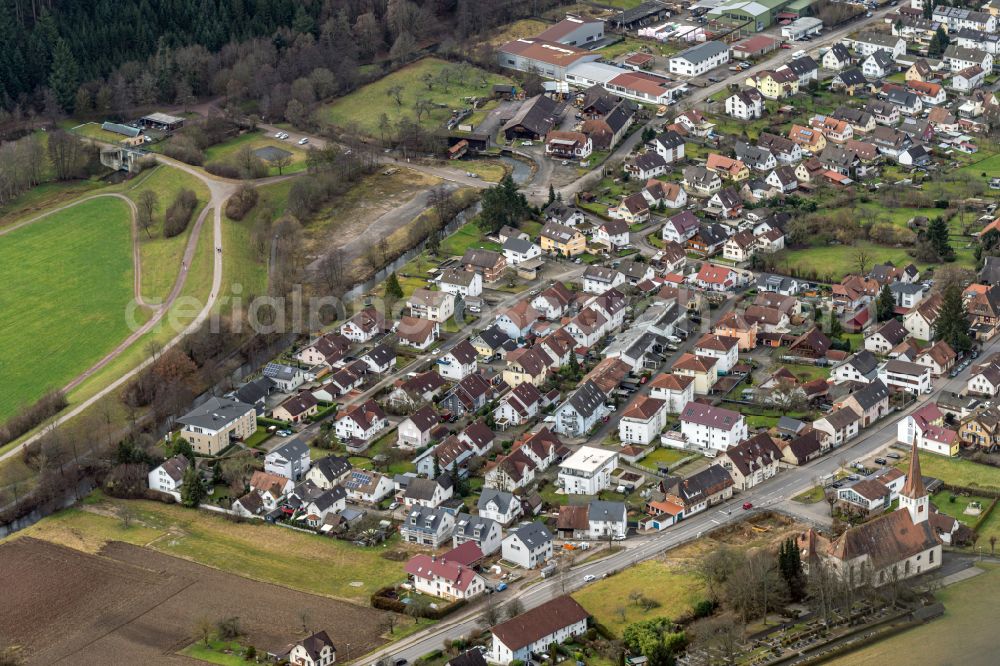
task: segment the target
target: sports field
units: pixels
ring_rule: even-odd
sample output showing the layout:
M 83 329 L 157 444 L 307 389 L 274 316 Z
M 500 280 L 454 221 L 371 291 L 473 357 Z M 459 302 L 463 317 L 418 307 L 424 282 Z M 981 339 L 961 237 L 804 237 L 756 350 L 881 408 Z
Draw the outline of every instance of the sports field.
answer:
M 451 110 L 468 106 L 462 99 L 469 96 L 489 97 L 494 84 L 512 82 L 508 77 L 486 72 L 471 65 L 460 65 L 435 58 L 424 58 L 324 106 L 317 112 L 320 120 L 342 127 L 353 123 L 370 136 L 376 137 L 380 135 L 379 120 L 383 113 L 393 126 L 404 116 L 416 119 L 415 106 L 418 100 L 427 100 L 433 107 L 421 118 L 421 124 L 427 128 L 441 126 L 451 116 Z M 396 86 L 400 87 L 399 104 L 391 93 Z M 441 80 L 442 72 L 449 73 L 448 82 Z
M 0 395 L 0 420 L 10 416 L 21 404 L 33 402 L 48 390 L 58 388 L 98 360 L 128 335 L 125 312 L 133 292 L 130 214 L 125 202 L 109 197 L 103 197 L 79 204 L 0 237 L 0 266 L 4 266 L 4 286 L 0 294 L 0 373 L 5 383 Z

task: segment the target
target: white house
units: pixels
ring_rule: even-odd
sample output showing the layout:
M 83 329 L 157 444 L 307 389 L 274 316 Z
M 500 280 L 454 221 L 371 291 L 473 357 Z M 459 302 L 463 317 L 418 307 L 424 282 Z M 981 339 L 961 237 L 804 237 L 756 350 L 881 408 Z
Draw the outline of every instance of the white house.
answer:
M 478 546 L 484 555 L 488 556 L 501 549 L 502 533 L 500 523 L 481 515 L 471 515 L 467 513 L 457 513 L 452 544 L 455 547 L 470 541 Z
M 569 639 L 586 633 L 589 613 L 571 597 L 561 596 L 544 603 L 516 617 L 491 628 L 492 640 L 490 650 L 486 656 L 488 661 L 503 666 L 507 666 L 516 660 L 522 663 L 530 663 L 532 654 L 544 653 L 554 644 L 560 644 Z
M 454 347 L 446 354 L 442 355 L 438 362 L 438 371 L 440 375 L 454 381 L 460 381 L 478 370 L 477 354 L 476 350 L 468 340 L 463 340 Z
M 861 350 L 834 367 L 831 373 L 831 379 L 834 384 L 841 384 L 846 382 L 869 383 L 875 380 L 878 375 L 878 361 L 872 352 L 867 350 Z
M 451 512 L 442 508 L 431 508 L 423 506 L 414 506 L 410 511 L 400 526 L 400 532 L 401 538 L 404 542 L 438 548 L 450 541 L 455 525 L 455 517 Z
M 455 307 L 455 295 L 445 291 L 433 291 L 418 287 L 407 300 L 406 304 L 410 309 L 412 317 L 443 323 L 454 315 Z
M 907 331 L 901 323 L 895 319 L 890 319 L 877 329 L 874 333 L 870 333 L 865 337 L 864 344 L 866 350 L 875 354 L 882 355 L 888 355 L 892 349 L 907 339 L 908 335 Z
M 183 483 L 183 477 L 190 463 L 186 456 L 178 455 L 168 459 L 148 473 L 148 485 L 151 490 L 174 494 L 179 491 Z
M 588 504 L 588 535 L 590 539 L 625 538 L 627 531 L 627 509 L 624 502 L 593 500 Z
M 915 437 L 918 449 L 925 449 L 941 455 L 950 456 L 958 455 L 959 445 L 958 433 L 954 430 L 944 427 L 944 414 L 935 403 L 928 402 L 919 409 L 900 420 L 897 425 L 897 442 L 905 444 L 911 444 Z
M 748 429 L 742 414 L 730 410 L 696 402 L 689 402 L 680 414 L 681 431 L 686 440 L 690 443 L 703 448 L 718 451 L 725 451 L 747 437 Z
M 484 578 L 475 572 L 472 568 L 459 563 L 449 561 L 442 557 L 437 557 L 419 553 L 406 564 L 405 571 L 412 579 L 415 590 L 420 593 L 448 600 L 464 600 L 476 597 L 486 591 L 486 583 Z
M 653 442 L 663 429 L 667 413 L 665 400 L 644 396 L 638 396 L 623 413 L 619 422 L 619 436 L 622 443 L 631 443 L 645 445 Z
M 336 660 L 336 650 L 331 639 L 325 631 L 319 631 L 295 643 L 288 654 L 288 662 L 297 666 L 332 666 Z
M 843 407 L 831 411 L 821 418 L 813 422 L 814 429 L 820 433 L 821 444 L 824 449 L 835 448 L 856 437 L 860 429 L 861 417 L 852 407 Z
M 630 231 L 628 223 L 620 219 L 609 220 L 601 224 L 594 233 L 594 240 L 606 243 L 611 249 L 620 248 L 628 245 L 630 241 Z
M 343 482 L 343 486 L 348 494 L 348 498 L 357 503 L 375 505 L 393 493 L 394 488 L 392 480 L 386 476 L 372 471 L 352 469 Z
M 430 405 L 426 405 L 400 422 L 397 428 L 397 446 L 401 448 L 411 450 L 425 447 L 430 443 L 431 433 L 439 422 L 439 417 Z
M 346 442 L 353 440 L 357 442 L 370 442 L 380 432 L 388 426 L 388 420 L 383 410 L 372 398 L 365 402 L 352 408 L 335 421 L 335 433 L 340 440 Z
M 611 474 L 618 465 L 619 454 L 614 451 L 587 446 L 583 446 L 561 463 L 557 482 L 567 494 L 578 494 L 595 495 L 611 486 Z
M 695 377 L 665 373 L 657 376 L 652 380 L 650 387 L 650 396 L 664 401 L 664 407 L 667 412 L 673 414 L 679 414 L 687 404 L 694 399 L 694 393 Z
M 971 375 L 967 381 L 967 391 L 972 394 L 993 397 L 1000 393 L 1000 361 L 993 357 L 984 362 L 974 367 Z
M 583 291 L 587 293 L 596 294 L 601 294 L 610 289 L 619 286 L 625 282 L 626 276 L 619 270 L 612 268 L 591 265 L 586 268 L 583 275 Z
M 499 490 L 495 488 L 484 488 L 477 502 L 477 509 L 480 516 L 494 521 L 506 527 L 523 514 L 520 500 L 510 492 Z
M 266 472 L 279 475 L 296 481 L 300 479 L 309 471 L 311 464 L 310 450 L 305 441 L 297 437 L 273 449 L 266 454 L 264 468 Z
M 461 269 L 449 269 L 442 274 L 439 282 L 439 286 L 442 291 L 458 295 L 464 298 L 481 296 L 483 288 L 482 274 L 472 271 L 468 271 Z
M 751 120 L 763 117 L 765 108 L 763 95 L 757 90 L 749 87 L 748 89 L 736 92 L 727 98 L 725 103 L 726 113 L 735 118 L 743 120 Z
M 782 452 L 766 432 L 762 432 L 731 447 L 720 455 L 719 464 L 730 473 L 736 488 L 743 490 L 748 490 L 777 474 L 782 457 Z
M 693 350 L 696 355 L 704 357 L 717 358 L 716 369 L 719 374 L 727 374 L 738 361 L 739 343 L 738 338 L 715 334 L 706 334 L 696 342 Z
M 508 238 L 503 245 L 502 249 L 508 265 L 515 266 L 541 256 L 542 252 L 541 247 L 537 244 L 533 242 L 519 238 Z
M 606 412 L 604 404 L 606 397 L 599 387 L 591 380 L 587 380 L 574 391 L 557 409 L 555 413 L 555 423 L 552 429 L 557 433 L 573 437 L 581 436 L 593 428 Z
M 931 392 L 931 368 L 899 359 L 891 359 L 879 367 L 879 379 L 889 387 L 904 390 L 915 395 L 919 395 Z
M 723 64 L 729 62 L 730 54 L 728 45 L 720 41 L 707 41 L 687 49 L 668 60 L 670 73 L 683 75 L 691 77 L 699 76 Z
M 530 522 L 521 525 L 509 532 L 507 536 L 503 539 L 501 547 L 502 559 L 527 569 L 532 569 L 542 565 L 553 557 L 553 537 L 546 527 L 542 523 Z

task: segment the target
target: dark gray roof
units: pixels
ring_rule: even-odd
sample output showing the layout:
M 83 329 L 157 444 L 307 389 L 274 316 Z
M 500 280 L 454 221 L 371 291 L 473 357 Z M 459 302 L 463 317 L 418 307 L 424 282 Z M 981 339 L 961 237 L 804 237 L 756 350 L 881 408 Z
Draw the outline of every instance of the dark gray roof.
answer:
M 510 533 L 516 534 L 531 551 L 552 541 L 552 536 L 548 529 L 541 523 L 537 522 L 531 522 L 519 526 Z
M 346 499 L 346 492 L 341 486 L 337 485 L 315 497 L 312 501 L 320 511 L 325 511 L 339 502 Z
M 406 488 L 405 495 L 406 498 L 416 500 L 432 500 L 435 490 L 439 487 L 450 488 L 450 477 L 443 475 L 437 479 L 417 478 L 411 478 Z
M 643 171 L 647 171 L 667 164 L 664 158 L 655 151 L 651 151 L 642 154 L 635 158 L 634 162 L 637 168 Z
M 520 125 L 535 134 L 545 135 L 552 129 L 556 122 L 559 103 L 544 95 L 538 95 L 522 104 L 515 116 L 504 125 L 504 130 Z
M 447 666 L 488 666 L 483 654 L 479 649 L 471 649 L 453 658 L 447 662 Z
M 676 148 L 684 144 L 685 140 L 680 134 L 673 130 L 668 130 L 656 136 L 655 141 L 667 149 Z
M 786 66 L 797 76 L 802 76 L 818 69 L 818 65 L 813 58 L 807 55 L 789 61 Z
M 588 520 L 609 522 L 616 521 L 625 521 L 627 512 L 625 503 L 620 502 L 596 500 L 592 500 L 589 505 L 588 510 Z
M 365 356 L 373 361 L 377 366 L 381 366 L 392 361 L 392 360 L 396 358 L 396 351 L 391 345 L 380 344 L 365 354 Z
M 441 523 L 445 516 L 449 515 L 446 510 L 439 508 L 432 508 L 416 505 L 411 510 L 403 524 L 402 529 L 425 532 L 436 533 Z
M 494 350 L 498 349 L 503 346 L 504 343 L 511 339 L 500 329 L 494 324 L 480 333 L 477 337 Z
M 888 398 L 889 390 L 881 380 L 877 379 L 865 387 L 851 394 L 862 408 L 866 410 L 883 400 Z
M 879 362 L 872 352 L 865 350 L 861 350 L 846 360 L 845 362 L 851 365 L 861 374 L 866 375 L 876 370 Z
M 603 403 L 606 397 L 593 381 L 587 380 L 569 397 L 568 401 L 580 415 L 587 417 L 591 416 Z
M 274 379 L 285 380 L 290 380 L 300 374 L 301 370 L 292 366 L 273 362 L 267 364 L 263 371 L 264 376 Z
M 534 243 L 529 240 L 513 237 L 507 239 L 503 246 L 504 251 L 509 250 L 513 252 L 524 254 L 528 252 L 534 244 Z
M 309 446 L 301 439 L 297 437 L 271 450 L 268 454 L 268 457 L 273 456 L 278 456 L 287 460 L 294 460 L 309 452 Z
M 245 384 L 234 392 L 233 397 L 242 402 L 249 404 L 255 404 L 267 396 L 274 387 L 274 383 L 269 377 L 261 377 L 257 379 Z
M 694 64 L 698 64 L 708 60 L 724 52 L 728 51 L 728 45 L 718 41 L 708 41 L 685 50 L 673 57 L 684 59 Z
M 212 397 L 177 420 L 181 424 L 213 430 L 221 429 L 247 413 L 255 411 L 252 405 L 236 400 L 224 398 Z
M 856 68 L 852 68 L 843 71 L 834 78 L 838 79 L 843 85 L 864 85 L 868 83 L 866 78 L 860 69 Z
M 477 507 L 480 511 L 487 507 L 490 502 L 495 503 L 500 513 L 506 513 L 511 505 L 516 499 L 513 494 L 505 491 L 501 491 L 494 488 L 484 488 L 477 503 Z
M 327 480 L 331 482 L 349 471 L 352 467 L 347 457 L 337 456 L 332 455 L 319 459 L 312 464 L 311 468 L 319 471 Z
M 888 69 L 893 65 L 894 61 L 889 52 L 882 50 L 875 51 L 870 57 L 881 69 Z
M 456 515 L 456 520 L 455 533 L 471 538 L 476 539 L 487 535 L 494 525 L 498 525 L 495 520 L 476 515 L 472 515 L 463 512 Z
M 988 256 L 984 260 L 984 265 L 980 272 L 980 282 L 991 285 L 1000 283 L 1000 257 Z

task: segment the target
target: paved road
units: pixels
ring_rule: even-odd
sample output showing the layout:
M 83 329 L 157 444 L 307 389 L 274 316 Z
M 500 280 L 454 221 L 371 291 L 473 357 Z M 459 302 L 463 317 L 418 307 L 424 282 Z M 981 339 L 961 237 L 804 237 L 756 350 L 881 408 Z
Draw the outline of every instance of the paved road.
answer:
M 936 401 L 941 391 L 956 391 L 963 387 L 972 368 L 968 368 L 955 378 L 943 378 L 936 381 L 934 393 L 921 396 L 907 409 L 893 413 L 853 442 L 803 466 L 786 470 L 751 490 L 742 492 L 726 503 L 694 516 L 658 534 L 633 537 L 624 542 L 625 550 L 597 561 L 575 567 L 567 575 L 501 594 L 500 602 L 516 596 L 529 609 L 559 595 L 583 587 L 583 576 L 609 574 L 662 553 L 719 526 L 740 520 L 746 513 L 739 508 L 745 502 L 751 502 L 756 510 L 775 509 L 793 513 L 814 522 L 816 516 L 796 510 L 802 505 L 792 503 L 790 498 L 814 486 L 817 479 L 833 474 L 840 469 L 842 461 L 852 461 L 874 455 L 896 442 L 897 422 L 929 401 Z M 372 663 L 383 656 L 404 657 L 411 661 L 440 647 L 442 641 L 464 637 L 480 629 L 477 620 L 481 612 L 481 603 L 458 616 L 414 635 L 382 650 L 360 658 L 355 663 Z M 1000 350 L 1000 337 L 983 348 L 983 355 Z
M 181 162 L 159 155 L 157 160 L 191 174 L 203 182 L 209 188 L 210 198 L 196 220 L 182 257 L 182 267 L 192 265 L 202 228 L 209 214 L 213 213 L 213 246 L 222 250 L 222 207 L 225 201 L 240 186 L 240 181 L 218 178 Z M 158 306 L 150 320 L 138 328 L 99 361 L 71 381 L 63 390 L 70 391 L 119 356 L 158 324 L 168 312 L 182 291 L 189 273 L 183 269 L 178 272 L 177 278 L 166 300 Z M 209 298 L 193 321 L 162 347 L 164 351 L 173 347 L 186 335 L 198 329 L 210 316 L 221 290 L 223 253 L 218 251 L 214 253 L 212 285 Z M 65 423 L 79 414 L 105 396 L 117 390 L 151 363 L 154 359 L 148 358 L 85 400 L 60 415 L 48 424 L 46 428 Z M 17 455 L 24 447 L 38 440 L 45 433 L 43 428 L 0 455 L 0 462 Z

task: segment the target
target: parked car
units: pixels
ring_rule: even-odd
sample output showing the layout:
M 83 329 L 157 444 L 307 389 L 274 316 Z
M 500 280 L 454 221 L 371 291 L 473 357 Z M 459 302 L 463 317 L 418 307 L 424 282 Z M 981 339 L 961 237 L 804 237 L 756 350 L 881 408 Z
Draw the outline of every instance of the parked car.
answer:
M 501 592 L 507 589 L 507 584 L 502 582 L 495 587 L 496 592 Z
M 886 465 L 887 463 L 886 459 L 882 458 L 875 458 L 874 461 L 877 464 L 882 465 Z
M 886 457 L 892 459 L 897 459 L 897 460 L 901 458 L 900 454 L 894 452 L 886 453 Z
M 306 137 L 302 137 L 298 142 L 299 145 L 304 145 L 308 143 L 309 141 L 310 140 Z

